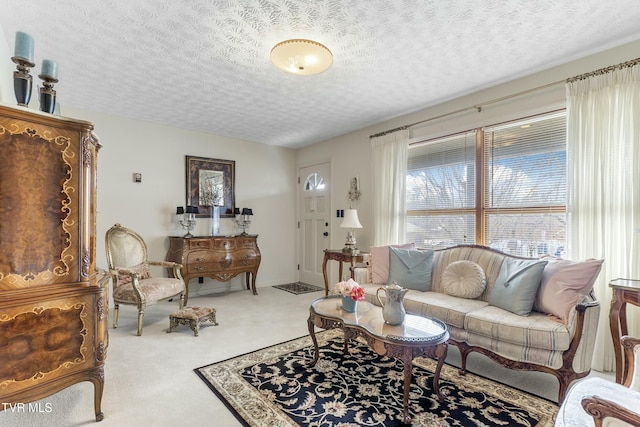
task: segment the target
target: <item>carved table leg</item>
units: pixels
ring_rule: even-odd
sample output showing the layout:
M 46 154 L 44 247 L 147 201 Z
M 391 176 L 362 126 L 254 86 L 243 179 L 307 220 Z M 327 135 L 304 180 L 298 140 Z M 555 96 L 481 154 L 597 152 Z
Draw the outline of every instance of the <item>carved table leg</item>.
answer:
M 258 293 L 256 289 L 256 277 L 257 271 L 251 273 L 251 286 L 252 291 L 253 295 L 258 295 Z M 248 271 L 247 273 L 247 289 L 249 289 L 248 275 L 250 274 Z
M 434 374 L 433 387 L 440 401 L 444 402 L 445 399 L 440 390 L 439 383 L 440 373 L 448 352 L 448 344 L 445 342 L 436 347 L 435 354 L 438 359 L 438 362 Z
M 411 425 L 411 419 L 408 408 L 408 404 L 412 374 L 412 363 L 413 355 L 411 349 L 404 349 L 402 357 L 404 378 L 403 395 L 403 418 L 402 420 L 405 425 Z
M 622 380 L 623 365 L 622 362 L 622 354 L 620 340 L 620 325 L 623 321 L 621 314 L 623 310 L 624 303 L 617 290 L 613 292 L 613 298 L 611 304 L 609 319 L 610 323 L 610 329 L 613 343 L 615 358 L 615 365 L 616 383 L 621 384 Z M 624 318 L 626 324 L 626 317 L 625 319 Z
M 314 358 L 310 365 L 309 366 L 313 368 L 316 364 L 319 358 L 319 348 L 317 340 L 315 333 L 315 327 L 314 322 L 313 315 L 310 315 L 307 322 L 308 324 L 308 330 L 314 345 Z
M 327 271 L 326 266 L 329 259 L 329 256 L 326 252 L 323 261 L 322 268 L 324 280 L 325 292 L 325 296 L 329 295 L 328 294 L 328 282 Z

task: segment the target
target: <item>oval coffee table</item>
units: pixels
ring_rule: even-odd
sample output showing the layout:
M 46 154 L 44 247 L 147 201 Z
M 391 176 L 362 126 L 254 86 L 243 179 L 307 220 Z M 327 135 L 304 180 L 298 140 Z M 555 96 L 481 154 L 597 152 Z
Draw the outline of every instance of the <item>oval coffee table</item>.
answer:
M 312 302 L 308 322 L 308 329 L 314 345 L 315 355 L 310 366 L 314 367 L 319 358 L 319 349 L 314 326 L 324 329 L 341 328 L 344 333 L 344 352 L 348 354 L 348 341 L 361 336 L 370 348 L 379 355 L 397 358 L 403 362 L 404 381 L 403 398 L 403 421 L 406 425 L 411 423 L 408 407 L 408 402 L 412 373 L 412 360 L 416 357 L 428 357 L 437 359 L 437 365 L 434 373 L 433 386 L 440 401 L 445 401 L 439 389 L 439 380 L 441 369 L 447 354 L 449 334 L 446 326 L 441 320 L 407 314 L 402 325 L 392 326 L 385 323 L 382 316 L 382 308 L 365 301 L 358 301 L 356 313 L 343 311 L 339 294 L 320 298 Z

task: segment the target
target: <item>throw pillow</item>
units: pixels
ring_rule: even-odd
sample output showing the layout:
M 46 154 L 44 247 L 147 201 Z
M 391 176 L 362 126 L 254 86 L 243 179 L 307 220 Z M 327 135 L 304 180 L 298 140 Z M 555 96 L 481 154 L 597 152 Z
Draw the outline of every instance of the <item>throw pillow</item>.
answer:
M 536 301 L 534 306 L 537 311 L 554 315 L 566 322 L 572 308 L 591 292 L 593 285 L 601 270 L 603 260 L 589 260 L 581 262 L 558 259 L 549 261 L 542 274 L 541 286 L 537 294 Z
M 389 247 L 389 275 L 388 282 L 396 281 L 397 284 L 405 288 L 422 291 L 427 291 L 431 290 L 431 274 L 433 262 L 434 250 L 411 250 Z
M 480 296 L 483 292 L 486 286 L 486 276 L 483 269 L 477 264 L 471 261 L 465 260 L 461 260 L 452 263 L 447 266 L 443 272 L 441 279 L 441 284 L 445 293 L 454 296 L 463 298 L 474 299 Z
M 139 274 L 139 280 L 146 279 L 150 278 L 150 272 L 148 263 L 145 262 L 125 269 Z M 129 273 L 123 271 L 118 273 L 118 286 L 125 285 L 131 283 L 131 277 Z
M 544 260 L 524 260 L 509 258 L 505 258 L 503 262 L 498 276 L 489 296 L 488 300 L 489 304 L 499 307 L 519 315 L 528 316 L 532 309 L 540 284 L 543 270 L 548 261 Z
M 376 284 L 387 284 L 389 281 L 389 245 L 374 247 L 370 247 L 371 283 Z M 415 244 L 409 243 L 410 244 L 395 245 L 391 245 L 391 247 L 405 249 L 415 249 Z

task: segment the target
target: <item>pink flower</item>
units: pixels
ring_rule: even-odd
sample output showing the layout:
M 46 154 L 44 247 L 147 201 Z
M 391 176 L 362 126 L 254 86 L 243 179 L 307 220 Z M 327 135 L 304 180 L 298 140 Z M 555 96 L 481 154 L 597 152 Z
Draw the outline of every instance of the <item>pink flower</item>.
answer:
M 347 281 L 343 281 L 339 282 L 334 285 L 334 290 L 340 294 L 345 297 L 351 297 L 353 300 L 358 301 L 364 300 L 365 293 L 363 288 L 356 282 L 352 278 Z
M 360 301 L 364 300 L 365 296 L 365 294 L 364 289 L 357 284 L 353 287 L 350 295 L 352 299 L 356 301 Z

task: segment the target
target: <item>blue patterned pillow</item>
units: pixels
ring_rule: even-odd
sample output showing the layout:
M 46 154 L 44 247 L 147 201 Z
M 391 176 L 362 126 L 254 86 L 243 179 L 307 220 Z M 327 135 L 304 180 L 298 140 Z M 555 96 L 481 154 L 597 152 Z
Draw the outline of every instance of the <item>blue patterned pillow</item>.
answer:
M 502 265 L 498 276 L 489 296 L 488 301 L 490 305 L 496 306 L 522 316 L 528 316 L 532 309 L 542 277 L 542 273 L 547 262 L 546 260 L 524 260 L 509 258 L 505 258 Z
M 434 251 L 430 250 L 411 250 L 389 247 L 389 278 L 388 283 L 395 281 L 399 285 L 405 288 L 422 291 L 431 291 L 431 274 L 433 262 Z

